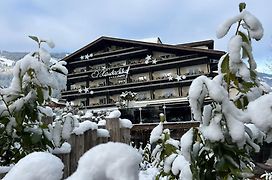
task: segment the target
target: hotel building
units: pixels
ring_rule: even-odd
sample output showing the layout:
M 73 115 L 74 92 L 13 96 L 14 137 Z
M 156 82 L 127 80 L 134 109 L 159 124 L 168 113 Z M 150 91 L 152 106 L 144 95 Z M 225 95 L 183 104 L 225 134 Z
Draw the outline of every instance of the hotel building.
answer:
M 159 119 L 159 114 L 164 112 L 167 121 L 186 121 L 191 120 L 191 113 L 187 97 L 190 84 L 197 76 L 204 75 L 211 77 L 215 76 L 217 71 L 217 64 L 219 59 L 225 52 L 214 50 L 214 43 L 212 40 L 173 45 L 163 44 L 158 37 L 151 42 L 139 41 L 107 37 L 102 37 L 78 50 L 63 59 L 67 64 L 68 73 L 67 82 L 67 89 L 62 92 L 62 98 L 72 102 L 81 108 L 95 110 L 120 108 L 120 95 L 125 92 L 130 92 L 137 93 L 135 101 L 131 101 L 127 107 L 121 108 L 122 116 L 129 118 L 133 123 L 146 122 L 157 122 Z

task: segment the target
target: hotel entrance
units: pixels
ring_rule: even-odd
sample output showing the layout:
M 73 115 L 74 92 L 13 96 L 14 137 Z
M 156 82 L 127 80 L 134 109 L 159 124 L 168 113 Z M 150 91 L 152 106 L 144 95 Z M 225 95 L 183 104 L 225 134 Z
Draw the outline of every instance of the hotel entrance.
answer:
M 150 105 L 145 107 L 133 108 L 128 108 L 120 109 L 122 115 L 121 118 L 126 118 L 131 120 L 133 124 L 144 123 L 156 123 L 160 121 L 160 115 L 162 112 L 165 116 L 167 122 L 176 122 L 187 121 L 191 121 L 191 113 L 190 109 L 188 105 L 174 104 L 164 104 L 162 105 Z

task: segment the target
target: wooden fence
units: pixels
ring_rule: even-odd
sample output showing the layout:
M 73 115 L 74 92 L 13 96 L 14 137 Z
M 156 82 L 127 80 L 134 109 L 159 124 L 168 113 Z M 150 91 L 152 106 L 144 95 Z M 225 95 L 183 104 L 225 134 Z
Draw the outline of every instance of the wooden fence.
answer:
M 158 125 L 158 123 L 138 124 L 134 124 L 132 128 L 124 128 L 120 127 L 119 118 L 112 118 L 106 120 L 106 126 L 99 126 L 99 129 L 89 130 L 85 132 L 81 135 L 72 134 L 68 141 L 71 146 L 71 152 L 66 154 L 57 154 L 57 156 L 63 161 L 64 165 L 64 172 L 63 177 L 64 179 L 69 176 L 76 170 L 79 158 L 87 151 L 93 147 L 100 144 L 109 142 L 107 141 L 122 142 L 128 144 L 132 141 L 137 145 L 139 145 L 141 141 L 145 145 L 149 139 L 150 133 L 154 127 Z M 200 124 L 197 122 L 178 122 L 172 123 L 164 123 L 164 128 L 169 128 L 171 132 L 171 136 L 175 139 L 179 139 L 189 128 L 198 126 Z M 101 128 L 109 131 L 109 136 L 101 136 L 99 132 Z
M 134 142 L 139 148 L 140 143 L 146 144 L 149 140 L 150 134 L 153 129 L 159 124 L 157 123 L 134 124 L 131 129 L 127 128 L 121 128 L 120 123 L 118 118 L 113 119 L 108 119 L 106 122 L 106 126 L 99 126 L 99 130 L 87 130 L 83 135 L 78 135 L 72 134 L 68 141 L 71 145 L 71 152 L 67 154 L 58 154 L 57 156 L 63 161 L 64 165 L 64 172 L 63 177 L 64 179 L 69 176 L 76 170 L 79 158 L 87 151 L 98 144 L 107 143 L 108 141 L 121 142 L 129 144 L 130 142 Z M 170 129 L 172 139 L 173 138 L 179 140 L 182 135 L 188 130 L 192 127 L 198 127 L 200 123 L 191 121 L 189 122 L 168 122 L 164 123 L 164 128 Z M 105 129 L 109 131 L 109 136 L 101 136 L 99 132 L 101 129 Z M 258 157 L 264 155 L 264 153 L 271 152 L 271 144 L 269 144 L 269 150 L 265 149 L 257 155 Z M 4 174 L 0 174 L 0 179 L 6 175 Z M 256 157 L 254 159 L 258 161 Z M 259 159 L 265 159 L 264 157 Z
M 85 132 L 81 135 L 72 134 L 68 142 L 71 146 L 71 152 L 67 154 L 58 154 L 57 156 L 63 161 L 64 165 L 64 171 L 63 178 L 65 178 L 69 176 L 76 170 L 79 158 L 87 151 L 93 147 L 99 144 L 106 143 L 109 141 L 117 142 L 121 142 L 129 144 L 130 142 L 130 129 L 128 128 L 124 128 L 120 127 L 120 125 L 119 118 L 110 118 L 106 120 L 106 124 L 105 128 L 109 131 L 109 137 L 105 136 L 100 136 L 98 132 L 100 129 L 96 130 L 96 129 L 93 130 L 91 129 Z

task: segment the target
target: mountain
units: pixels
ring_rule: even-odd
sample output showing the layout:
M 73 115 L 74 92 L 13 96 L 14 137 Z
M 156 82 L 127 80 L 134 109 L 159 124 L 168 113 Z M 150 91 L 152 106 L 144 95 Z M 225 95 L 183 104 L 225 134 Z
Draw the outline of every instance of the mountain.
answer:
M 262 73 L 259 72 L 258 75 L 261 80 L 265 82 L 270 86 L 272 87 L 272 74 Z
M 17 52 L 1 51 L 0 49 L 0 57 L 4 57 L 11 60 L 16 61 L 20 60 L 22 58 L 27 54 L 29 53 L 27 52 Z M 61 59 L 67 55 L 69 53 L 62 52 L 60 53 L 51 53 L 51 55 L 52 57 L 57 59 Z

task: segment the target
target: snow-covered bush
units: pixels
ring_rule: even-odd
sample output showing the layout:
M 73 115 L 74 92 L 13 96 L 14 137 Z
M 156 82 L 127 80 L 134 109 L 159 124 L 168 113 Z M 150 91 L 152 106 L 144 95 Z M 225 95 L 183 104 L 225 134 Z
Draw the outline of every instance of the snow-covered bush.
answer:
M 151 148 L 151 144 L 147 143 L 145 147 L 144 148 L 143 150 L 142 147 L 142 143 L 141 143 L 138 151 L 142 156 L 142 160 L 140 166 L 140 170 L 147 170 L 147 169 L 152 167 L 152 161 L 155 159 L 153 159 L 151 154 L 152 154 Z
M 4 180 L 14 180 L 18 179 L 23 180 L 60 180 L 62 177 L 64 165 L 61 160 L 57 157 L 47 152 L 34 152 L 30 154 L 21 159 L 8 173 L 3 179 Z
M 109 180 L 107 179 L 116 180 L 138 180 L 139 166 L 141 159 L 141 155 L 133 148 L 126 144 L 120 143 L 109 142 L 109 143 L 99 145 L 94 147 L 85 153 L 80 159 L 78 163 L 78 167 L 74 174 L 73 174 L 66 180 L 83 180 L 87 179 L 98 180 Z
M 191 137 L 186 146 L 182 148 L 183 153 L 187 152 L 186 158 L 191 164 L 191 170 L 193 175 L 193 179 L 242 179 L 251 176 L 253 166 L 251 161 L 250 154 L 260 150 L 259 144 L 265 140 L 271 143 L 272 115 L 272 95 L 267 93 L 271 90 L 258 80 L 256 70 L 256 64 L 253 57 L 251 43 L 251 39 L 260 40 L 263 35 L 263 29 L 261 24 L 257 18 L 245 10 L 245 4 L 241 2 L 239 14 L 220 25 L 217 31 L 217 37 L 221 38 L 225 36 L 233 24 L 238 23 L 235 35 L 230 40 L 228 46 L 228 53 L 221 58 L 218 65 L 218 70 L 219 74 L 212 80 L 205 76 L 201 76 L 194 80 L 189 89 L 189 100 L 194 119 L 200 122 L 200 127 L 188 131 L 184 136 Z M 206 96 L 211 97 L 212 103 L 204 106 L 203 103 Z
M 271 180 L 272 178 L 272 172 L 269 173 L 267 172 L 263 174 L 259 177 L 265 180 Z
M 263 37 L 263 29 L 261 24 L 257 18 L 245 10 L 246 5 L 242 2 L 239 7 L 240 13 L 236 16 L 226 21 L 218 28 L 217 33 L 218 39 L 225 36 L 233 24 L 237 23 L 237 28 L 235 34 L 230 40 L 228 46 L 228 52 L 220 60 L 218 64 L 218 75 L 213 79 L 203 76 L 196 78 L 192 83 L 189 90 L 189 101 L 192 111 L 194 120 L 201 122 L 199 128 L 192 128 L 182 136 L 178 145 L 170 138 L 170 134 L 168 130 L 163 130 L 163 122 L 154 128 L 151 134 L 150 141 L 152 143 L 156 142 L 156 146 L 152 153 L 155 158 L 154 164 L 158 169 L 159 173 L 156 178 L 175 179 L 192 179 L 196 180 L 203 179 L 244 179 L 253 175 L 252 172 L 254 165 L 251 158 L 251 154 L 260 151 L 260 145 L 264 140 L 268 142 L 272 142 L 272 94 L 268 94 L 272 89 L 258 80 L 256 69 L 256 64 L 253 56 L 251 43 L 252 39 L 259 40 Z M 213 101 L 209 105 L 204 105 L 204 101 L 207 96 Z
M 0 89 L 0 165 L 8 165 L 18 161 L 20 159 L 26 155 L 34 151 L 42 151 L 47 149 L 47 147 L 54 147 L 55 142 L 57 146 L 59 140 L 53 141 L 51 139 L 57 137 L 51 133 L 52 127 L 48 128 L 48 123 L 44 122 L 45 117 L 53 117 L 53 110 L 45 104 L 50 100 L 50 97 L 53 89 L 62 89 L 66 87 L 66 75 L 68 71 L 63 65 L 66 65 L 63 61 L 51 63 L 50 58 L 51 60 L 50 54 L 41 46 L 43 42 L 54 48 L 54 44 L 50 41 L 44 40 L 34 36 L 30 36 L 30 38 L 36 41 L 39 47 L 37 51 L 28 54 L 16 63 L 13 70 L 13 78 L 10 87 L 4 89 Z M 59 127 L 58 123 L 51 125 L 56 128 Z
M 67 141 L 74 130 L 74 129 L 78 127 L 79 125 L 78 119 L 71 113 L 65 113 L 65 112 L 55 118 L 53 123 L 48 125 L 48 129 L 44 129 L 44 133 L 47 139 L 51 141 L 53 143 L 53 147 L 59 148 L 62 144 L 63 143 Z
M 152 144 L 156 144 L 156 145 L 151 154 L 151 168 L 157 167 L 158 171 L 158 172 L 156 176 L 156 180 L 159 179 L 178 179 L 191 180 L 192 177 L 189 160 L 187 160 L 183 154 L 181 146 L 182 147 L 187 143 L 183 140 L 180 142 L 171 138 L 169 129 L 163 129 L 163 122 L 160 122 L 159 125 L 154 128 L 151 133 L 150 139 L 150 143 Z

